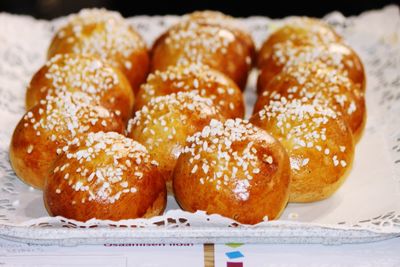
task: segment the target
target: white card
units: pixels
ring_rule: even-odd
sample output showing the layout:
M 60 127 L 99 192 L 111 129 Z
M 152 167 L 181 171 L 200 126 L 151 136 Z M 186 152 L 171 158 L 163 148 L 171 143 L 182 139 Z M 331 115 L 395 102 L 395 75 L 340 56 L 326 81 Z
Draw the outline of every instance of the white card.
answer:
M 184 244 L 119 244 L 89 245 L 73 247 L 45 246 L 27 244 L 8 241 L 0 239 L 0 266 L 31 267 L 53 267 L 57 266 L 80 267 L 129 267 L 133 266 L 138 267 L 174 267 L 179 266 L 204 267 L 204 254 L 202 245 Z

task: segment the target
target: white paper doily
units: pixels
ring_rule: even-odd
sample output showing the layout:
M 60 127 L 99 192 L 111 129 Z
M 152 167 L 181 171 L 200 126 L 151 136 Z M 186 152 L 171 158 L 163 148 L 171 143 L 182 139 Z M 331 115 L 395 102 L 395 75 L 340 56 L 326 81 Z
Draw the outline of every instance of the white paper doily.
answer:
M 242 226 L 229 219 L 216 215 L 207 215 L 202 212 L 192 214 L 179 210 L 173 198 L 169 197 L 167 210 L 164 215 L 150 219 L 140 219 L 115 222 L 93 220 L 83 223 L 58 217 L 48 217 L 43 205 L 42 194 L 19 181 L 10 166 L 8 155 L 8 147 L 13 129 L 24 112 L 25 88 L 32 75 L 45 61 L 46 50 L 54 32 L 66 18 L 49 21 L 36 20 L 30 17 L 0 13 L 0 237 L 32 243 L 70 245 L 87 243 L 122 242 L 170 242 L 219 243 L 223 242 L 304 243 L 326 243 L 330 244 L 375 241 L 400 235 L 400 22 L 399 7 L 390 6 L 380 10 L 367 12 L 357 17 L 346 18 L 335 12 L 325 17 L 345 38 L 348 43 L 360 54 L 367 70 L 367 100 L 368 118 L 364 136 L 357 146 L 355 162 L 351 174 L 340 190 L 330 199 L 310 204 L 289 204 L 280 220 L 262 223 L 255 226 Z M 149 44 L 170 25 L 176 22 L 178 18 L 173 16 L 154 17 L 140 16 L 127 19 L 139 30 Z M 241 19 L 259 45 L 281 21 L 260 17 Z M 247 115 L 251 113 L 255 97 L 256 70 L 252 72 L 245 95 L 247 107 Z

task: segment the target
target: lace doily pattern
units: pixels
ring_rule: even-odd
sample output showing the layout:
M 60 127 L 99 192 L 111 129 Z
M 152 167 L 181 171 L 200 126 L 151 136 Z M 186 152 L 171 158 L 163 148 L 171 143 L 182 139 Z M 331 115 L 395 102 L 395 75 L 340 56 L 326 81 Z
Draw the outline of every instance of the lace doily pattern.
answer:
M 83 223 L 59 217 L 48 217 L 43 205 L 40 192 L 24 184 L 15 176 L 8 159 L 8 148 L 13 129 L 24 112 L 25 88 L 32 74 L 42 65 L 46 58 L 46 49 L 55 30 L 64 22 L 65 18 L 49 21 L 39 21 L 29 17 L 4 14 L 0 15 L 0 148 L 0 236 L 22 241 L 49 244 L 72 244 L 134 241 L 147 242 L 219 242 L 236 241 L 241 242 L 294 243 L 341 243 L 374 241 L 400 235 L 400 209 L 385 210 L 373 217 L 354 221 L 341 221 L 339 217 L 336 223 L 327 225 L 316 222 L 302 223 L 291 221 L 283 221 L 263 222 L 254 226 L 241 225 L 230 219 L 215 215 L 207 215 L 203 212 L 188 213 L 178 209 L 169 209 L 164 215 L 148 219 L 138 219 L 115 222 L 93 220 Z M 331 13 L 324 18 L 341 33 L 347 41 L 360 55 L 365 65 L 368 79 L 367 104 L 369 117 L 378 118 L 375 125 L 371 125 L 373 130 L 379 129 L 385 138 L 391 159 L 396 186 L 400 187 L 400 19 L 398 7 L 391 6 L 382 10 L 368 12 L 357 17 L 344 18 L 340 13 Z M 150 47 L 153 40 L 168 27 L 179 19 L 174 16 L 152 17 L 140 16 L 127 19 L 142 33 Z M 258 46 L 278 24 L 282 22 L 260 17 L 241 19 L 253 36 Z M 255 79 L 251 79 L 245 95 L 248 107 L 255 101 Z

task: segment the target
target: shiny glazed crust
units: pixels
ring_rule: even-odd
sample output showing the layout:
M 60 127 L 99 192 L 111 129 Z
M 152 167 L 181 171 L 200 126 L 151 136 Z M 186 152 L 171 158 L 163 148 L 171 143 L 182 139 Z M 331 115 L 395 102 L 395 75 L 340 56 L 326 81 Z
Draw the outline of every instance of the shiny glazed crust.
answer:
M 60 91 L 67 91 L 72 92 L 81 91 L 86 93 L 97 100 L 101 105 L 110 110 L 121 114 L 122 119 L 126 122 L 132 115 L 134 99 L 134 95 L 127 79 L 118 69 L 114 68 L 105 62 L 94 57 L 85 56 L 77 54 L 58 54 L 49 60 L 33 77 L 27 89 L 26 96 L 26 109 L 28 110 L 38 103 L 48 95 L 54 96 Z
M 57 54 L 74 53 L 79 54 L 83 54 L 96 56 L 107 61 L 114 67 L 118 68 L 125 74 L 129 81 L 134 92 L 136 93 L 141 83 L 145 81 L 147 75 L 149 70 L 149 57 L 147 48 L 145 43 L 141 36 L 130 26 L 126 23 L 119 13 L 98 9 L 84 9 L 77 14 L 70 17 L 69 21 L 65 26 L 58 30 L 53 39 L 48 50 L 48 59 Z
M 257 65 L 261 70 L 265 63 L 272 55 L 277 44 L 282 43 L 290 43 L 294 46 L 313 45 L 313 46 L 321 44 L 328 44 L 332 42 L 341 42 L 342 38 L 327 24 L 317 19 L 301 17 L 297 17 L 288 21 L 281 27 L 271 34 L 267 40 L 263 44 L 258 54 Z
M 196 11 L 187 15 L 183 16 L 183 20 L 194 21 L 201 24 L 214 25 L 220 26 L 220 27 L 228 29 L 242 42 L 246 45 L 251 55 L 252 61 L 254 61 L 256 56 L 256 51 L 254 42 L 250 34 L 243 27 L 238 20 L 231 16 L 222 13 L 217 11 L 206 10 L 204 11 Z
M 118 116 L 103 107 L 96 104 L 91 97 L 83 93 L 78 92 L 74 93 L 65 92 L 54 97 L 48 96 L 46 100 L 41 100 L 39 104 L 35 106 L 25 114 L 16 127 L 13 134 L 10 146 L 10 161 L 13 168 L 19 178 L 27 184 L 39 189 L 43 188 L 45 180 L 48 176 L 51 166 L 56 158 L 61 152 L 61 148 L 84 133 L 102 131 L 112 131 L 123 132 L 124 125 Z
M 168 189 L 171 189 L 172 173 L 181 150 L 185 143 L 186 138 L 196 132 L 201 130 L 204 126 L 208 125 L 211 119 L 222 119 L 219 110 L 214 107 L 211 100 L 200 96 L 194 92 L 177 92 L 179 93 L 154 98 L 146 105 L 141 109 L 135 113 L 135 117 L 128 123 L 127 136 L 139 142 L 145 146 L 153 158 L 159 162 L 159 169 L 163 175 L 167 183 Z
M 156 40 L 152 48 L 152 52 L 151 67 L 152 71 L 157 70 L 166 70 L 168 66 L 173 65 L 196 63 L 204 64 L 223 73 L 232 79 L 243 91 L 247 81 L 247 77 L 252 65 L 251 53 L 246 44 L 242 42 L 228 29 L 215 25 L 202 24 L 195 21 L 187 21 L 174 26 Z
M 148 76 L 146 83 L 142 85 L 137 95 L 137 99 L 134 110 L 138 110 L 148 103 L 152 98 L 179 92 L 192 91 L 196 91 L 200 96 L 210 98 L 219 109 L 224 117 L 229 118 L 243 118 L 245 110 L 243 96 L 239 87 L 229 78 L 225 75 L 204 65 L 194 64 L 184 66 L 170 66 L 164 71 L 156 71 Z
M 263 89 L 274 77 L 288 68 L 303 64 L 317 64 L 321 67 L 330 67 L 342 72 L 347 77 L 359 86 L 359 90 L 365 92 L 366 80 L 364 68 L 360 58 L 358 56 L 351 48 L 344 44 L 340 43 L 336 43 L 295 46 L 291 41 L 274 44 L 273 55 L 266 59 L 262 67 L 260 76 L 259 77 L 257 89 L 258 93 L 262 93 Z
M 303 103 L 310 103 L 317 99 L 323 102 L 329 107 L 340 113 L 348 124 L 354 136 L 355 140 L 359 140 L 365 126 L 366 112 L 364 92 L 341 72 L 336 69 L 316 63 L 301 64 L 288 67 L 267 84 L 260 85 L 262 92 L 259 96 L 255 105 L 253 113 L 259 112 L 271 99 L 276 100 L 280 100 L 284 98 L 288 100 L 293 99 L 301 99 Z M 260 80 L 262 80 L 263 72 L 261 72 Z
M 119 134 L 112 132 L 107 133 L 99 132 L 82 136 L 76 143 L 63 147 L 63 152 L 54 165 L 44 190 L 44 197 L 45 205 L 49 213 L 54 216 L 60 216 L 81 221 L 86 221 L 93 218 L 115 220 L 129 219 L 141 217 L 145 218 L 161 214 L 164 210 L 166 205 L 166 191 L 165 184 L 157 168 L 158 163 L 151 159 L 145 147 L 134 141 Z
M 352 133 L 344 119 L 333 110 L 326 106 L 325 103 L 315 99 L 311 102 L 303 102 L 299 99 L 288 100 L 284 97 L 278 100 L 272 100 L 250 119 L 251 122 L 265 130 L 280 141 L 286 149 L 290 159 L 292 175 L 289 202 L 310 202 L 324 199 L 332 195 L 343 182 L 352 163 L 354 155 L 354 143 Z
M 278 218 L 285 207 L 288 199 L 290 176 L 290 167 L 288 157 L 282 145 L 264 131 L 241 119 L 230 120 L 224 123 L 214 120 L 201 131 L 188 138 L 187 143 L 178 160 L 173 176 L 173 184 L 175 197 L 182 208 L 189 211 L 203 210 L 210 214 L 217 213 L 234 219 L 241 223 L 253 224 L 260 222 L 267 216 L 270 220 Z

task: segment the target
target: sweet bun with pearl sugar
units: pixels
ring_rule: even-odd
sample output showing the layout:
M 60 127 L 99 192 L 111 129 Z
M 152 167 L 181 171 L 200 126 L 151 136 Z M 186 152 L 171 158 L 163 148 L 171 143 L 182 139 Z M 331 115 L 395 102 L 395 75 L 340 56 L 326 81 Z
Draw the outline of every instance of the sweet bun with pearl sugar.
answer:
M 340 71 L 331 67 L 327 67 L 323 64 L 315 63 L 302 64 L 285 67 L 284 71 L 278 75 L 269 83 L 261 89 L 263 93 L 259 96 L 254 108 L 253 114 L 259 112 L 271 99 L 275 100 L 286 99 L 301 99 L 303 103 L 312 102 L 317 99 L 336 111 L 342 116 L 348 124 L 353 134 L 355 140 L 359 140 L 365 126 L 366 118 L 366 111 L 364 94 L 359 85 L 355 84 Z
M 120 71 L 107 63 L 94 57 L 80 55 L 78 54 L 58 54 L 52 58 L 34 75 L 26 92 L 26 106 L 27 110 L 31 109 L 34 105 L 38 104 L 40 100 L 45 99 L 47 95 L 55 95 L 60 91 L 68 91 L 72 92 L 79 91 L 85 92 L 95 99 L 106 108 L 121 114 L 122 119 L 126 121 L 132 116 L 132 112 L 134 100 L 134 95 L 127 79 Z
M 356 84 L 359 85 L 359 90 L 365 91 L 366 81 L 364 68 L 360 58 L 358 56 L 351 48 L 344 44 L 340 43 L 335 43 L 311 45 L 296 46 L 289 42 L 290 43 L 277 43 L 274 47 L 272 55 L 264 62 L 258 82 L 258 92 L 260 93 L 265 86 L 277 75 L 282 72 L 286 68 L 302 64 L 319 64 L 319 66 L 331 67 L 341 72 Z
M 195 63 L 204 64 L 223 73 L 232 79 L 243 91 L 247 81 L 247 77 L 252 65 L 251 54 L 246 44 L 241 41 L 230 30 L 217 25 L 199 23 L 195 21 L 190 20 L 178 24 L 172 27 L 155 41 L 152 48 L 151 69 L 153 71 L 158 70 L 162 71 L 167 69 L 168 66 Z
M 14 131 L 11 141 L 9 155 L 11 164 L 15 172 L 20 179 L 29 185 L 39 189 L 43 188 L 45 180 L 50 172 L 52 165 L 66 144 L 70 142 L 75 142 L 80 135 L 88 132 L 109 131 L 123 132 L 124 125 L 119 117 L 112 112 L 99 105 L 87 94 L 80 92 L 72 92 L 60 92 L 55 96 L 48 96 L 27 112 L 19 122 Z
M 135 113 L 135 117 L 128 122 L 127 136 L 139 142 L 145 146 L 153 158 L 159 162 L 159 169 L 166 181 L 169 192 L 171 193 L 172 173 L 181 150 L 185 143 L 187 137 L 199 131 L 213 119 L 223 119 L 219 110 L 215 107 L 210 99 L 201 97 L 195 92 L 180 92 L 154 98 L 150 102 Z
M 105 10 L 106 9 L 83 9 L 77 14 L 70 16 L 68 22 L 56 32 L 48 50 L 48 57 L 49 59 L 58 54 L 72 53 L 96 56 L 107 61 L 114 67 L 118 68 L 125 74 L 129 81 L 135 93 L 138 89 L 140 84 L 145 81 L 147 75 L 149 70 L 149 57 L 147 48 L 145 43 L 141 36 L 127 23 L 119 13 Z
M 273 32 L 263 44 L 258 54 L 257 66 L 262 69 L 265 63 L 273 54 L 276 44 L 283 43 L 289 44 L 295 47 L 297 46 L 312 45 L 312 46 L 324 44 L 328 44 L 334 42 L 341 42 L 342 38 L 338 35 L 332 27 L 320 20 L 311 18 L 301 17 L 295 17 L 297 18 L 292 18 L 284 22 L 283 25 Z
M 124 219 L 147 218 L 159 215 L 164 211 L 166 204 L 166 192 L 165 183 L 157 168 L 157 162 L 151 158 L 145 147 L 139 143 L 114 132 L 98 132 L 81 136 L 76 143 L 63 147 L 63 152 L 55 163 L 49 179 L 47 179 L 44 191 L 44 201 L 49 214 L 53 216 L 61 216 L 80 221 L 86 221 L 92 218 L 117 221 Z
M 321 200 L 329 197 L 337 190 L 344 181 L 348 172 L 351 167 L 354 155 L 354 143 L 351 131 L 344 119 L 335 111 L 326 106 L 325 103 L 315 99 L 310 103 L 308 101 L 304 102 L 300 99 L 296 99 L 288 100 L 284 97 L 278 100 L 270 100 L 268 104 L 260 111 L 251 117 L 250 121 L 254 124 L 265 130 L 280 141 L 285 148 L 290 158 L 291 172 L 291 176 L 292 180 L 290 190 L 289 202 L 311 202 Z
M 201 131 L 196 133 L 188 138 L 176 165 L 173 176 L 173 185 L 175 197 L 182 209 L 192 212 L 202 210 L 210 214 L 216 213 L 245 224 L 255 224 L 262 221 L 266 218 L 270 220 L 277 219 L 285 207 L 288 200 L 290 180 L 290 170 L 289 159 L 282 145 L 265 131 L 244 120 L 238 119 L 234 120 L 230 119 L 224 123 L 214 120 Z
M 189 64 L 191 65 L 170 66 L 164 71 L 156 71 L 148 76 L 146 83 L 142 85 L 136 97 L 135 110 L 138 110 L 148 103 L 152 98 L 179 92 L 196 91 L 200 96 L 209 98 L 213 101 L 214 105 L 218 107 L 224 117 L 231 118 L 243 117 L 245 112 L 243 96 L 240 89 L 230 78 L 218 71 L 212 69 L 207 66 L 198 64 Z
M 187 14 L 183 17 L 183 21 L 196 21 L 197 23 L 211 25 L 216 25 L 226 29 L 229 29 L 241 42 L 245 43 L 249 50 L 253 60 L 255 59 L 256 51 L 254 42 L 251 36 L 241 24 L 238 20 L 231 16 L 222 13 L 218 11 L 205 10 L 203 11 L 196 11 L 192 13 Z

